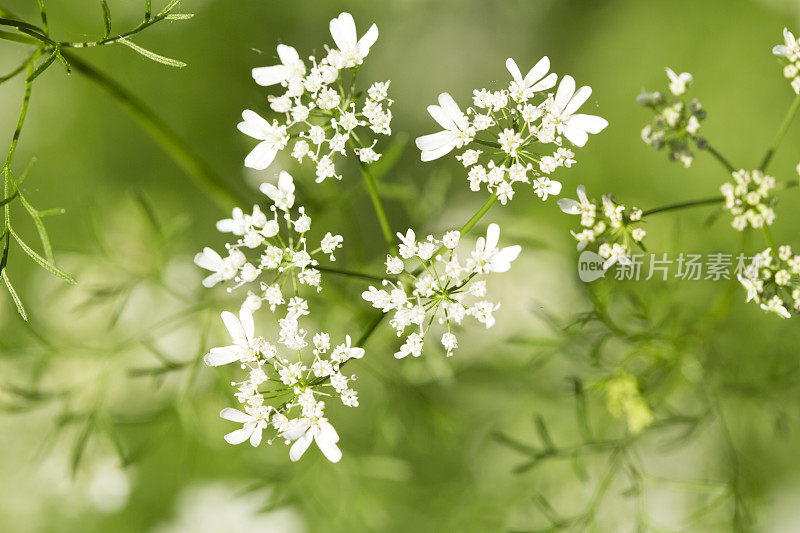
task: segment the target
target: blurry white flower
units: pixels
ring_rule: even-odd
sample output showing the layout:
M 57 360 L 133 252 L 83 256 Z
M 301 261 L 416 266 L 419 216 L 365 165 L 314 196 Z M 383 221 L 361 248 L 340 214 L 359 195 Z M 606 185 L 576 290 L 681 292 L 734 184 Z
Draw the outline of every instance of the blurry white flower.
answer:
M 693 80 L 693 76 L 687 72 L 677 74 L 670 68 L 666 67 L 665 70 L 670 81 L 669 86 L 670 91 L 676 96 L 681 96 L 685 93 L 688 86 Z

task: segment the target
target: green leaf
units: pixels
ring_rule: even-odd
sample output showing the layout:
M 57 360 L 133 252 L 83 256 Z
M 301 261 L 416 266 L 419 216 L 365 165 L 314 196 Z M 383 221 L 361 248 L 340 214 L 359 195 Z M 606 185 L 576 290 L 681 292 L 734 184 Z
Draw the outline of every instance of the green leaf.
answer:
M 26 81 L 30 82 L 37 78 L 41 74 L 59 57 L 58 48 L 55 48 L 49 57 L 36 68 L 32 74 L 28 77 Z
M 16 306 L 19 313 L 23 319 L 23 320 L 27 321 L 27 315 L 20 299 L 9 279 L 7 275 L 7 272 L 4 268 L 1 276 Z
M 104 25 L 104 39 L 108 38 L 111 32 L 111 15 L 109 7 L 106 0 L 101 0 L 101 6 L 103 11 Z
M 63 279 L 72 284 L 77 284 L 76 280 L 66 273 L 55 266 L 49 263 L 31 248 L 9 227 L 9 232 L 14 238 L 23 250 L 27 254 L 36 262 L 52 274 Z
M 164 57 L 141 47 L 126 39 L 122 38 L 118 41 L 133 50 L 147 58 L 162 64 L 169 66 L 180 68 L 187 66 L 186 63 L 170 58 Z

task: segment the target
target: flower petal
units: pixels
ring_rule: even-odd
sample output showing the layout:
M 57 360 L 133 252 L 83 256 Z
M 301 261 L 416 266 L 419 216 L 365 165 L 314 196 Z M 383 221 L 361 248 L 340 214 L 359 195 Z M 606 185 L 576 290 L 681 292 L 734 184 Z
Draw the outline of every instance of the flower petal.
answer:
M 244 163 L 245 166 L 256 170 L 264 170 L 273 162 L 278 150 L 278 146 L 274 143 L 266 141 L 261 141 L 246 157 Z
M 250 417 L 245 413 L 234 408 L 224 408 L 220 413 L 220 417 L 226 420 L 243 424 L 249 421 Z

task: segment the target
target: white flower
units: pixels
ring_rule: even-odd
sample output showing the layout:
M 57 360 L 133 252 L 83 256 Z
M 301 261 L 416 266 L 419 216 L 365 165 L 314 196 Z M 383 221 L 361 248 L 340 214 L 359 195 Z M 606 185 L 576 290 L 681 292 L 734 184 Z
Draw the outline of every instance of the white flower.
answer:
M 339 54 L 335 55 L 336 64 L 333 65 L 338 68 L 350 68 L 361 64 L 369 52 L 371 47 L 377 40 L 379 33 L 377 26 L 373 24 L 360 40 L 358 38 L 355 23 L 352 16 L 348 13 L 344 12 L 330 22 L 330 32 L 332 37 L 338 48 Z
M 452 351 L 458 347 L 457 337 L 451 332 L 445 332 L 441 338 L 441 342 L 445 349 L 448 357 L 452 355 Z
M 387 255 L 387 259 L 385 263 L 386 267 L 386 273 L 388 274 L 397 275 L 403 272 L 405 268 L 403 261 L 398 257 L 390 255 Z
M 339 440 L 339 436 L 331 424 L 324 417 L 314 420 L 304 419 L 293 420 L 289 428 L 282 434 L 286 439 L 294 442 L 290 449 L 290 460 L 294 462 L 298 461 L 308 448 L 313 440 L 328 460 L 335 463 L 341 459 L 342 453 L 336 444 Z
M 774 296 L 766 303 L 760 304 L 761 309 L 767 311 L 775 313 L 784 318 L 791 318 L 791 314 L 789 312 L 783 304 L 783 300 L 778 296 Z
M 249 136 L 262 141 L 245 157 L 245 166 L 257 170 L 264 170 L 271 164 L 277 153 L 285 147 L 289 139 L 285 126 L 280 126 L 275 122 L 271 124 L 252 110 L 246 110 L 242 112 L 243 121 L 236 126 L 241 132 Z
M 224 438 L 229 444 L 235 445 L 240 444 L 249 439 L 252 446 L 257 447 L 260 443 L 262 439 L 262 431 L 267 425 L 268 410 L 258 410 L 256 414 L 248 414 L 233 408 L 225 408 L 220 413 L 221 418 L 226 420 L 243 424 L 243 428 L 234 431 L 225 435 Z
M 455 148 L 459 148 L 471 141 L 475 133 L 469 132 L 469 122 L 451 96 L 447 93 L 441 93 L 438 99 L 439 105 L 430 105 L 427 109 L 429 113 L 444 130 L 437 133 L 421 136 L 416 139 L 416 145 L 421 151 L 421 161 L 429 161 L 437 159 L 449 153 Z
M 800 57 L 800 43 L 788 29 L 789 28 L 783 28 L 783 33 L 785 44 L 775 46 L 772 51 L 774 55 L 784 56 L 792 62 L 797 61 Z
M 228 364 L 235 361 L 246 361 L 254 358 L 255 352 L 254 322 L 251 311 L 246 307 L 242 307 L 239 318 L 227 311 L 222 313 L 221 317 L 233 341 L 232 345 L 222 347 L 212 348 L 209 353 L 204 356 L 204 362 L 209 366 L 218 366 Z
M 202 281 L 203 286 L 209 288 L 221 281 L 233 279 L 237 271 L 238 267 L 229 259 L 223 259 L 216 251 L 206 246 L 201 253 L 196 254 L 193 261 L 200 267 L 214 272 Z
M 272 200 L 276 207 L 284 211 L 288 211 L 293 206 L 295 199 L 294 193 L 295 189 L 292 176 L 287 172 L 281 171 L 279 175 L 277 187 L 269 183 L 262 183 L 260 186 L 260 191 Z
M 584 114 L 574 114 L 578 109 L 589 97 L 592 91 L 589 86 L 583 86 L 576 91 L 574 78 L 566 74 L 562 79 L 557 90 L 552 111 L 557 121 L 557 131 L 562 134 L 575 145 L 581 147 L 585 145 L 588 140 L 588 133 L 597 134 L 608 126 L 608 122 L 601 117 Z
M 511 96 L 518 101 L 524 101 L 532 97 L 535 93 L 547 90 L 555 86 L 557 78 L 555 73 L 546 74 L 550 67 L 549 57 L 545 56 L 523 77 L 515 61 L 511 58 L 506 59 L 506 67 L 513 79 L 510 89 Z
M 492 272 L 505 272 L 509 270 L 512 262 L 516 259 L 521 251 L 521 246 L 517 245 L 501 248 L 503 249 L 496 248 L 499 241 L 500 228 L 497 224 L 493 223 L 488 226 L 486 237 L 479 237 L 476 243 L 476 247 L 472 254 L 472 257 L 481 272 L 485 273 Z
M 281 44 L 277 45 L 277 53 L 282 64 L 272 66 L 256 68 L 252 69 L 252 75 L 257 84 L 264 86 L 269 86 L 281 83 L 297 77 L 302 77 L 305 73 L 305 66 L 295 48 Z
M 442 242 L 444 246 L 448 249 L 452 249 L 456 248 L 459 242 L 460 238 L 460 232 L 457 230 L 453 230 L 444 234 L 442 238 Z
M 693 77 L 690 73 L 684 72 L 680 74 L 676 74 L 673 70 L 667 67 L 665 70 L 670 81 L 669 88 L 673 95 L 680 96 L 684 94 L 688 86 L 693 81 Z
M 535 194 L 543 200 L 547 200 L 549 195 L 558 195 L 562 189 L 562 185 L 559 181 L 551 180 L 546 177 L 542 177 L 535 180 L 534 179 L 533 186 Z

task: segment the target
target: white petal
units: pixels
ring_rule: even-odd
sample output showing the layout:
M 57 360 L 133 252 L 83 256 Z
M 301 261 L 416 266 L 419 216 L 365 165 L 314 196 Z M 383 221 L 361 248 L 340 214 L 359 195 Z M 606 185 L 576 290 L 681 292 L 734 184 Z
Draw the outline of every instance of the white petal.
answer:
M 567 106 L 564 110 L 564 114 L 571 115 L 577 111 L 580 107 L 590 96 L 592 92 L 591 87 L 587 86 L 583 86 L 577 90 Z
M 567 214 L 576 215 L 580 213 L 580 203 L 575 200 L 566 198 L 562 198 L 557 201 L 557 204 L 562 211 Z
M 429 161 L 437 159 L 452 151 L 455 147 L 456 143 L 455 134 L 449 131 L 444 131 L 420 137 L 416 139 L 416 146 L 422 150 L 421 161 Z
M 328 423 L 323 423 L 320 428 L 319 432 L 315 434 L 314 439 L 318 447 L 329 461 L 336 463 L 341 459 L 342 453 L 336 444 L 339 439 L 338 435 L 332 425 Z
M 368 31 L 362 37 L 357 44 L 358 50 L 361 56 L 364 57 L 369 53 L 371 47 L 376 41 L 379 35 L 378 28 L 376 24 L 372 24 Z
M 575 92 L 575 81 L 571 76 L 565 75 L 562 79 L 557 90 L 554 103 L 557 109 L 564 110 Z
M 463 118 L 463 114 L 457 104 L 449 93 L 440 93 L 438 100 L 439 104 L 444 111 L 455 124 L 458 124 L 459 120 Z
M 221 313 L 221 317 L 231 337 L 236 345 L 241 346 L 247 346 L 247 340 L 243 326 L 237 317 L 229 311 L 225 311 Z
M 311 443 L 313 437 L 310 432 L 306 432 L 294 442 L 290 449 L 290 461 L 295 462 L 299 460 L 308 448 Z
M 210 288 L 214 286 L 222 280 L 221 276 L 216 273 L 206 277 L 202 281 L 202 285 L 207 288 Z
M 598 116 L 582 114 L 575 114 L 567 120 L 567 125 L 571 127 L 576 127 L 589 133 L 596 134 L 605 129 L 608 125 L 608 121 Z
M 535 92 L 539 92 L 551 89 L 553 87 L 554 87 L 557 81 L 557 74 L 551 73 L 543 79 L 531 87 L 531 90 Z
M 295 48 L 287 45 L 279 44 L 277 47 L 277 52 L 280 59 L 283 64 L 289 66 L 294 64 L 300 61 L 299 55 Z
M 253 429 L 252 427 L 244 427 L 234 431 L 225 435 L 224 440 L 230 444 L 235 445 L 240 444 L 244 442 L 251 436 Z
M 512 58 L 508 58 L 505 64 L 507 69 L 511 75 L 514 81 L 521 85 L 523 82 L 523 78 L 519 69 L 516 63 Z
M 241 350 L 236 346 L 229 347 L 212 349 L 209 353 L 204 356 L 204 361 L 207 366 L 213 367 L 225 365 L 240 360 L 241 356 Z
M 234 408 L 224 408 L 220 413 L 220 417 L 226 420 L 243 424 L 249 421 L 250 417 L 245 413 Z
M 428 105 L 427 110 L 431 116 L 440 126 L 446 130 L 456 130 L 456 124 L 446 111 L 442 107 L 435 105 Z
M 246 167 L 258 170 L 264 170 L 273 162 L 278 150 L 278 146 L 274 143 L 266 141 L 262 141 L 246 156 L 244 164 Z
M 576 146 L 581 147 L 585 145 L 588 140 L 588 134 L 583 130 L 577 127 L 571 126 L 567 124 L 563 131 L 564 136 L 572 143 Z
M 254 322 L 253 318 L 252 313 L 249 308 L 245 307 L 241 307 L 239 316 L 241 324 L 243 328 L 246 337 L 248 341 L 252 341 L 255 337 L 254 332 Z
M 487 231 L 485 248 L 487 252 L 495 249 L 499 240 L 500 229 L 497 223 L 493 223 L 488 226 Z
M 549 70 L 550 66 L 550 61 L 548 57 L 544 56 L 530 70 L 526 75 L 524 80 L 526 85 L 532 86 L 535 82 L 539 80 L 546 75 Z
M 258 424 L 253 431 L 250 437 L 250 443 L 253 447 L 257 447 L 260 443 L 262 439 L 262 427 Z
M 493 260 L 493 263 L 497 262 L 502 265 L 502 269 L 495 269 L 496 272 L 504 272 L 510 269 L 510 263 L 518 257 L 521 251 L 521 246 L 519 245 L 506 247 L 500 250 Z
M 330 31 L 333 39 L 339 49 L 342 50 L 351 48 L 355 46 L 357 41 L 357 36 L 355 24 L 353 18 L 349 13 L 344 12 L 330 22 Z
M 243 133 L 254 138 L 261 140 L 265 138 L 264 132 L 272 128 L 268 121 L 250 109 L 242 111 L 243 122 L 237 123 L 237 128 Z
M 196 254 L 193 262 L 202 268 L 213 271 L 217 271 L 223 267 L 223 261 L 220 255 L 216 251 L 206 246 L 201 253 Z
M 283 437 L 291 441 L 293 441 L 297 439 L 305 433 L 306 433 L 310 425 L 310 421 L 307 419 L 296 419 L 291 422 L 289 426 L 283 434 Z
M 288 78 L 290 71 L 285 65 L 275 65 L 273 66 L 261 67 L 253 68 L 251 72 L 253 78 L 256 83 L 261 86 L 271 86 L 283 82 Z

